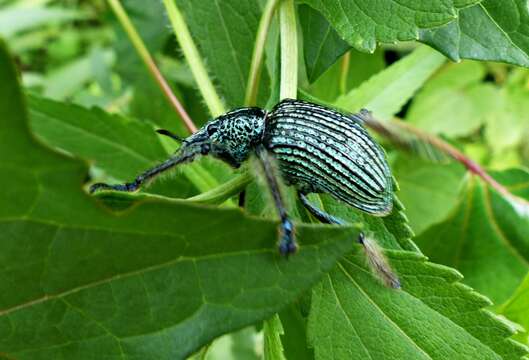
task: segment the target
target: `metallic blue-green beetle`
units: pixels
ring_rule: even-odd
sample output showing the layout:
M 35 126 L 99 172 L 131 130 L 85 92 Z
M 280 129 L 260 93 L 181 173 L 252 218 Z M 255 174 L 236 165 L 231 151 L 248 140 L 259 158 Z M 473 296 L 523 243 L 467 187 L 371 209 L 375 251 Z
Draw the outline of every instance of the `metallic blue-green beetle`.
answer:
M 194 134 L 183 140 L 164 129 L 158 132 L 182 142 L 181 148 L 166 161 L 140 175 L 130 183 L 114 185 L 99 183 L 91 186 L 91 192 L 101 189 L 124 191 L 135 191 L 144 183 L 166 170 L 182 163 L 191 161 L 200 155 L 211 155 L 237 168 L 252 154 L 256 154 L 262 166 L 281 220 L 281 238 L 279 244 L 280 254 L 287 255 L 294 253 L 297 247 L 294 237 L 294 227 L 286 212 L 277 179 L 270 157 L 276 158 L 284 183 L 296 187 L 301 202 L 319 220 L 326 223 L 342 223 L 342 221 L 322 211 L 309 202 L 306 195 L 310 193 L 327 193 L 349 205 L 375 216 L 383 216 L 389 214 L 392 208 L 392 177 L 382 149 L 369 135 L 362 125 L 362 119 L 370 113 L 363 111 L 358 114 L 346 115 L 319 105 L 298 100 L 286 99 L 277 104 L 270 112 L 256 107 L 236 109 L 209 122 Z

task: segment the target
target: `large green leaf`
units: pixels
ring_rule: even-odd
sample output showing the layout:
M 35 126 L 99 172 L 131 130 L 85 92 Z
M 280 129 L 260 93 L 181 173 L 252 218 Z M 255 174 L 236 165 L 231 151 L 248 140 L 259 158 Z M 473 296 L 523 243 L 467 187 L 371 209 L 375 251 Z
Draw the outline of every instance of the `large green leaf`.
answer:
M 119 115 L 111 115 L 98 108 L 86 109 L 82 107 L 48 100 L 33 96 L 28 98 L 31 126 L 34 132 L 48 145 L 60 149 L 92 163 L 109 177 L 116 180 L 125 181 L 130 181 L 142 172 L 167 158 L 168 154 L 154 131 L 153 125 L 147 122 L 141 122 L 131 118 L 126 118 Z M 196 188 L 210 188 L 205 178 L 194 186 L 183 176 L 177 176 L 168 181 L 157 182 L 149 191 L 182 198 L 196 194 Z M 188 167 L 183 172 L 187 173 L 192 169 Z
M 508 83 L 497 92 L 497 106 L 494 112 L 490 113 L 487 118 L 485 133 L 485 138 L 489 147 L 492 149 L 492 152 L 497 158 L 499 164 L 505 161 L 504 152 L 510 149 L 515 149 L 526 142 L 527 134 L 529 131 L 529 123 L 528 119 L 529 109 L 529 87 L 526 85 L 529 80 L 529 70 L 518 68 L 511 71 L 508 78 Z
M 389 0 L 369 2 L 354 0 L 301 0 L 322 13 L 337 31 L 340 36 L 357 50 L 373 52 L 378 42 L 393 43 L 397 41 L 418 40 L 432 46 L 453 60 L 457 61 L 463 58 L 481 60 L 500 61 L 529 67 L 529 10 L 525 0 L 517 0 L 506 2 L 500 2 L 495 0 L 429 1 L 410 1 L 400 2 Z
M 357 254 L 344 257 L 335 269 L 325 276 L 324 280 L 313 289 L 308 328 L 309 341 L 314 349 L 316 359 L 350 358 L 354 357 L 380 359 L 445 359 L 449 358 L 466 359 L 519 359 L 527 350 L 520 345 L 507 338 L 515 331 L 508 324 L 501 321 L 482 308 L 490 304 L 489 300 L 459 282 L 463 278 L 456 270 L 427 262 L 425 257 L 418 253 L 409 239 L 411 235 L 399 202 L 395 201 L 393 214 L 385 218 L 374 218 L 360 213 L 323 197 L 323 205 L 325 209 L 343 219 L 364 223 L 366 233 L 386 248 L 393 249 L 386 252 L 402 283 L 402 290 L 389 289 L 377 282 L 367 267 L 363 255 Z
M 283 352 L 283 348 L 280 336 L 284 334 L 283 326 L 280 319 L 277 314 L 270 319 L 264 322 L 263 330 L 264 334 L 264 360 L 286 360 Z
M 450 137 L 467 136 L 474 132 L 485 123 L 488 116 L 495 111 L 498 106 L 498 92 L 494 86 L 482 82 L 486 74 L 485 66 L 481 63 L 468 61 L 460 64 L 449 64 L 435 75 L 414 99 L 407 115 L 406 119 L 418 127 L 434 134 L 443 134 Z
M 209 70 L 219 87 L 228 107 L 242 106 L 244 99 L 256 34 L 262 12 L 259 0 L 213 0 L 191 1 L 175 0 L 183 12 L 187 23 L 195 40 L 199 46 L 201 53 L 206 59 Z M 263 72 L 263 77 L 260 83 L 259 104 L 263 105 L 267 98 L 268 90 L 268 81 L 267 74 Z
M 529 341 L 528 333 L 529 327 L 529 275 L 527 275 L 511 297 L 497 309 L 499 313 L 516 322 L 524 328 L 524 331 L 517 335 L 517 338 L 527 344 Z
M 485 0 L 478 4 L 460 10 L 458 19 L 439 28 L 424 30 L 420 30 L 420 40 L 434 47 L 452 59 L 456 61 L 462 58 L 481 60 L 501 61 L 523 66 L 529 66 L 529 9 L 525 0 L 500 1 L 494 0 Z
M 454 267 L 461 271 L 465 277 L 465 283 L 490 297 L 495 303 L 500 304 L 510 296 L 519 284 L 529 269 L 529 218 L 520 214 L 509 201 L 474 177 L 469 177 L 457 207 L 445 221 L 432 227 L 417 238 L 417 243 L 432 260 Z M 529 199 L 529 172 L 522 170 L 513 170 L 496 174 L 497 179 L 517 194 Z
M 441 164 L 422 161 L 416 157 L 402 156 L 401 154 L 392 165 L 392 169 L 399 183 L 400 188 L 399 197 L 403 203 L 406 209 L 406 214 L 409 220 L 411 226 L 415 233 L 419 234 L 435 223 L 445 220 L 449 213 L 457 204 L 459 198 L 460 188 L 465 171 L 463 167 L 459 164 L 454 163 L 446 164 Z
M 377 118 L 387 119 L 396 114 L 402 107 L 426 81 L 444 62 L 445 58 L 437 52 L 424 46 L 416 49 L 414 52 L 375 75 L 363 83 L 357 88 L 352 90 L 347 94 L 339 98 L 336 102 L 336 106 L 352 112 L 358 112 L 363 106 L 373 112 Z
M 12 6 L 2 8 L 0 15 L 0 35 L 7 38 L 12 37 L 20 32 L 27 31 L 44 25 L 57 24 L 76 20 L 80 20 L 88 16 L 79 11 L 69 9 L 57 6 L 53 7 L 49 7 L 42 4 L 39 5 L 35 4 L 31 7 L 23 4 L 15 4 Z
M 408 252 L 393 251 L 388 254 L 402 281 L 402 290 L 396 291 L 374 283 L 370 271 L 366 269 L 362 258 L 358 256 L 347 256 L 338 265 L 313 291 L 311 312 L 309 319 L 309 338 L 315 349 L 316 359 L 343 359 L 348 358 L 397 359 L 518 359 L 526 352 L 522 346 L 506 338 L 510 336 L 513 329 L 481 308 L 490 304 L 488 300 L 474 291 L 457 282 L 462 278 L 455 270 L 426 262 L 423 256 Z
M 455 19 L 458 11 L 451 0 L 408 0 L 404 1 L 384 0 L 373 1 L 351 0 L 302 0 L 301 2 L 308 4 L 322 13 L 338 32 L 341 37 L 358 50 L 373 52 L 378 42 L 393 43 L 397 41 L 414 40 L 418 39 L 420 29 L 436 27 L 447 23 Z
M 111 212 L 80 189 L 88 169 L 81 162 L 49 151 L 34 140 L 29 134 L 24 103 L 17 82 L 14 67 L 4 48 L 0 46 L 0 160 L 0 186 L 7 191 L 0 192 L 0 350 L 0 357 L 10 359 L 82 359 L 86 358 L 127 359 L 176 359 L 188 355 L 217 336 L 267 318 L 298 297 L 329 269 L 342 254 L 351 250 L 351 238 L 357 235 L 357 229 L 322 226 L 298 226 L 297 231 L 301 247 L 299 253 L 286 261 L 276 251 L 277 222 L 247 217 L 238 210 L 222 210 L 183 202 L 148 198 L 119 213 Z
M 322 15 L 310 7 L 305 5 L 300 5 L 298 8 L 300 25 L 303 33 L 303 43 L 304 57 L 307 70 L 307 75 L 310 82 L 315 80 L 321 75 L 341 56 L 351 47 L 340 38 L 336 32 Z

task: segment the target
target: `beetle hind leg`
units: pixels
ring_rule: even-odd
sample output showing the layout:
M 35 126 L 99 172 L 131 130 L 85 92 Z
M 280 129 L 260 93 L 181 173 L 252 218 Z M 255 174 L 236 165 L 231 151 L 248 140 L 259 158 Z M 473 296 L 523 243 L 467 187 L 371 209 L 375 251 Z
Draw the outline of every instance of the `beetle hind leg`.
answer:
M 368 264 L 374 273 L 386 286 L 397 289 L 401 286 L 398 278 L 391 268 L 387 260 L 379 247 L 374 240 L 367 238 L 362 231 L 358 237 L 357 241 L 363 246 L 367 259 Z M 333 216 L 318 208 L 310 202 L 306 196 L 307 194 L 301 191 L 298 191 L 298 197 L 306 209 L 316 218 L 323 223 L 343 225 L 345 222 L 337 217 Z

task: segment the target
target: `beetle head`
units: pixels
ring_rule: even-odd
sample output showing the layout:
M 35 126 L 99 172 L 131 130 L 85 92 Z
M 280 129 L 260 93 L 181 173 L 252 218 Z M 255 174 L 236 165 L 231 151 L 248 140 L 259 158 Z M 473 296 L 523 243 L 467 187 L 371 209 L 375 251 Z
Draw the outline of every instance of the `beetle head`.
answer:
M 239 167 L 243 161 L 247 159 L 251 151 L 261 140 L 263 135 L 266 111 L 262 109 L 253 107 L 251 108 L 243 108 L 234 110 L 214 119 L 206 124 L 194 134 L 184 140 L 183 147 L 188 151 L 205 155 L 209 154 L 226 162 L 234 167 Z

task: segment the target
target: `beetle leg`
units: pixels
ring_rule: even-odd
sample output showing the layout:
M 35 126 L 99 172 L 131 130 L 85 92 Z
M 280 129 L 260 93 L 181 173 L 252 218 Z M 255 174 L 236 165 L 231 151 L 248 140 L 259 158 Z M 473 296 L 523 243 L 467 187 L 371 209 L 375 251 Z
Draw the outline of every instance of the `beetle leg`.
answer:
M 306 209 L 318 220 L 323 223 L 343 225 L 346 223 L 342 220 L 329 214 L 318 208 L 310 202 L 306 196 L 307 194 L 298 191 L 298 196 L 300 200 Z M 359 241 L 361 243 L 360 238 Z
M 265 176 L 281 221 L 281 237 L 279 245 L 279 252 L 283 255 L 288 257 L 288 255 L 294 253 L 297 249 L 297 245 L 295 241 L 294 230 L 294 226 L 287 213 L 281 193 L 276 172 L 271 162 L 270 155 L 262 145 L 257 145 L 256 150 L 257 156 L 265 174 Z
M 140 188 L 144 182 L 152 179 L 163 172 L 164 172 L 181 163 L 190 160 L 194 155 L 192 154 L 188 155 L 178 156 L 172 157 L 158 165 L 144 172 L 136 177 L 134 181 L 128 183 L 111 185 L 104 183 L 99 183 L 93 184 L 90 188 L 89 192 L 93 193 L 99 190 L 111 190 L 118 191 L 133 192 Z
M 373 271 L 386 286 L 394 288 L 400 288 L 400 281 L 391 268 L 385 257 L 374 240 L 365 237 L 364 233 L 360 233 L 357 240 L 363 247 L 365 251 L 369 265 Z M 342 220 L 337 218 L 329 214 L 318 208 L 310 202 L 306 196 L 307 194 L 301 191 L 298 191 L 298 197 L 307 210 L 322 223 L 336 224 L 341 225 L 346 223 Z

